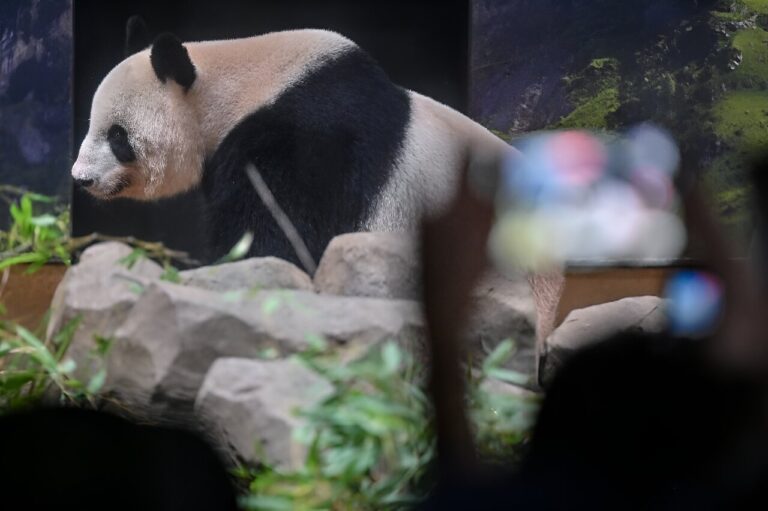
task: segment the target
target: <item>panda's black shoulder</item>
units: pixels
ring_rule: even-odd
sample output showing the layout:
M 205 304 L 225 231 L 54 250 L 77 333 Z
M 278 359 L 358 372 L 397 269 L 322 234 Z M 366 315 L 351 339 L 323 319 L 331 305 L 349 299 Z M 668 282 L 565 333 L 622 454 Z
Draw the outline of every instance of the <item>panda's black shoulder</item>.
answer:
M 341 51 L 328 54 L 314 63 L 303 75 L 264 106 L 246 116 L 229 131 L 209 161 L 209 168 L 244 152 L 255 145 L 261 148 L 268 141 L 281 140 L 283 149 L 300 150 L 299 142 L 312 142 L 305 138 L 309 135 L 324 137 L 325 141 L 344 144 L 334 148 L 340 153 L 350 149 L 346 139 L 364 143 L 366 148 L 385 158 L 392 158 L 399 149 L 407 130 L 411 107 L 408 92 L 394 84 L 380 66 L 367 52 L 356 46 L 350 46 Z
M 315 256 L 319 257 L 330 238 L 341 233 L 360 230 L 370 214 L 378 196 L 391 178 L 405 141 L 411 114 L 410 98 L 406 90 L 394 84 L 374 59 L 358 47 L 352 46 L 341 52 L 327 55 L 267 105 L 249 114 L 230 131 L 207 163 L 203 180 L 203 190 L 209 203 L 214 249 L 220 252 L 238 240 L 246 229 L 264 233 L 250 255 L 292 256 L 293 252 L 252 189 L 243 170 L 248 162 L 255 164 L 280 205 L 294 222 Z

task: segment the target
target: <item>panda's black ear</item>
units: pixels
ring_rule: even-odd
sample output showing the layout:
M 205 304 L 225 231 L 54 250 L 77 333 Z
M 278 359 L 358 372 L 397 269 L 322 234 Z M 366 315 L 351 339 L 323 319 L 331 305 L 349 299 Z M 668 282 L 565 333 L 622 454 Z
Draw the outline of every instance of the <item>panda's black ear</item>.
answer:
M 164 33 L 157 37 L 153 43 L 150 56 L 152 65 L 157 76 L 163 83 L 169 78 L 177 82 L 187 90 L 191 87 L 195 80 L 196 76 L 195 66 L 192 62 L 186 49 L 175 35 L 168 33 Z
M 144 49 L 150 46 L 151 40 L 149 29 L 144 19 L 137 15 L 134 15 L 129 18 L 126 24 L 126 33 L 124 49 L 124 56 L 127 57 Z

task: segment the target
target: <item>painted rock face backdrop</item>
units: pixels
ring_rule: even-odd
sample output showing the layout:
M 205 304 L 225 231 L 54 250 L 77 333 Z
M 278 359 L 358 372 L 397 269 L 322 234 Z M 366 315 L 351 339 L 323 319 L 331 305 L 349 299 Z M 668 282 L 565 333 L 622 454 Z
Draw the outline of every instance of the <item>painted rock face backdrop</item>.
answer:
M 27 187 L 37 192 L 64 196 L 68 193 L 71 141 L 72 107 L 71 101 L 72 79 L 72 6 L 70 0 L 3 0 L 0 4 L 0 183 Z
M 653 121 L 669 130 L 680 146 L 684 164 L 696 169 L 715 197 L 717 211 L 739 241 L 746 241 L 749 226 L 748 193 L 743 173 L 745 160 L 756 148 L 768 143 L 768 0 L 634 0 L 630 2 L 611 0 L 473 0 L 471 101 L 473 117 L 506 139 L 533 130 L 564 127 L 618 130 L 638 122 Z

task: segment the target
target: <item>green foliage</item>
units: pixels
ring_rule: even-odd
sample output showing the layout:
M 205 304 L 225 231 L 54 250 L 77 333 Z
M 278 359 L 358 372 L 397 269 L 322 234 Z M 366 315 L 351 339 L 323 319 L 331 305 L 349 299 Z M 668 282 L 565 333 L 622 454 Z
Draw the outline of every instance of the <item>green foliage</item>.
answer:
M 713 131 L 727 150 L 715 157 L 705 172 L 705 182 L 715 195 L 717 211 L 735 242 L 745 244 L 749 234 L 749 195 L 742 170 L 748 157 L 763 146 L 768 138 L 768 54 L 768 31 L 754 26 L 737 30 L 732 34 L 730 47 L 741 56 L 741 61 L 735 69 L 723 77 L 725 91 L 713 105 Z M 736 22 L 748 20 L 756 13 L 763 15 L 768 12 L 768 0 L 742 0 L 731 4 L 731 11 L 724 13 L 712 13 L 718 18 Z
M 132 269 L 138 261 L 148 257 L 146 250 L 139 248 L 134 248 L 129 254 L 119 260 L 118 263 L 124 265 L 127 269 Z
M 254 237 L 252 232 L 248 231 L 241 238 L 226 255 L 221 258 L 219 262 L 232 262 L 243 258 L 248 252 L 253 242 Z
M 474 381 L 469 390 L 470 404 L 469 408 L 478 448 L 480 455 L 490 462 L 508 463 L 517 459 L 520 452 L 519 446 L 526 441 L 538 408 L 536 398 L 513 393 L 507 387 L 504 392 L 492 386 L 492 379 L 517 385 L 528 383 L 529 378 L 525 375 L 503 368 L 504 363 L 514 354 L 514 344 L 509 339 L 499 344 L 495 350 L 484 361 L 479 377 Z
M 92 403 L 94 397 L 102 387 L 107 374 L 103 367 L 99 368 L 88 381 L 81 381 L 74 376 L 76 365 L 66 354 L 80 321 L 78 317 L 64 326 L 53 338 L 50 342 L 45 342 L 40 335 L 10 321 L 0 321 L 0 414 L 17 408 L 34 406 L 46 399 L 56 398 L 61 404 L 75 404 Z M 111 341 L 107 339 L 97 337 L 90 355 L 96 364 L 100 364 L 108 351 Z
M 716 129 L 718 136 L 735 147 L 741 152 L 754 150 L 764 146 L 768 137 L 768 92 L 758 91 L 735 91 L 729 93 L 715 105 Z
M 575 105 L 575 109 L 552 127 L 558 128 L 574 128 L 605 129 L 609 127 L 609 117 L 619 108 L 619 62 L 614 58 L 597 58 L 590 61 L 586 67 L 579 72 L 564 78 L 567 85 L 569 100 Z
M 413 359 L 392 342 L 374 348 L 358 360 L 345 364 L 328 354 L 323 341 L 316 339 L 314 349 L 300 355 L 299 359 L 330 383 L 333 389 L 331 395 L 312 408 L 298 412 L 305 420 L 305 425 L 296 432 L 297 438 L 308 446 L 308 454 L 303 467 L 294 471 L 283 471 L 267 466 L 256 469 L 240 469 L 238 473 L 250 481 L 250 494 L 242 502 L 247 509 L 267 511 L 288 510 L 365 510 L 404 509 L 419 501 L 429 492 L 432 484 L 427 474 L 435 455 L 435 441 L 430 425 L 430 402 L 423 390 L 423 377 Z M 471 380 L 467 402 L 477 435 L 479 451 L 487 458 L 509 460 L 514 458 L 516 448 L 525 440 L 536 406 L 535 402 L 515 394 L 497 392 L 484 385 L 489 377 L 499 377 L 519 382 L 524 376 L 500 368 L 511 352 L 511 343 L 503 343 L 485 362 L 479 378 Z
M 603 69 L 609 67 L 615 68 L 616 64 L 616 60 L 612 58 L 595 58 L 590 63 L 590 67 L 598 70 Z
M 357 510 L 394 508 L 413 501 L 416 482 L 422 477 L 434 453 L 434 442 L 429 432 L 428 415 L 429 401 L 415 381 L 415 365 L 393 342 L 375 349 L 359 360 L 345 365 L 327 353 L 323 340 L 314 339 L 315 348 L 300 355 L 299 359 L 333 386 L 333 392 L 317 406 L 299 412 L 306 420 L 306 426 L 295 432 L 298 440 L 308 445 L 306 464 L 298 471 L 286 473 L 268 466 L 256 472 L 250 486 L 252 494 L 244 502 L 248 509 L 270 510 L 351 509 Z
M 178 270 L 171 262 L 171 256 L 166 253 L 161 249 L 153 251 L 152 255 L 145 247 L 137 246 L 128 254 L 117 262 L 130 270 L 142 259 L 158 259 L 163 266 L 163 272 L 160 276 L 160 280 L 176 283 L 181 283 L 181 277 Z M 143 293 L 143 287 L 134 281 L 131 285 L 132 289 L 137 294 Z M 155 244 L 149 244 L 154 248 Z
M 173 283 L 181 283 L 181 278 L 178 269 L 172 265 L 168 261 L 164 265 L 164 272 L 161 274 L 160 279 Z
M 19 264 L 29 264 L 28 272 L 33 272 L 48 261 L 58 261 L 70 264 L 70 254 L 66 244 L 69 237 L 69 224 L 70 218 L 68 209 L 57 203 L 54 198 L 33 193 L 11 190 L 20 195 L 16 201 L 10 201 L 10 212 L 12 223 L 8 231 L 0 231 L 0 270 Z M 7 200 L 6 194 L 9 189 L 0 186 L 3 197 Z
M 608 116 L 619 108 L 618 89 L 614 87 L 607 87 L 599 92 L 592 98 L 581 104 L 567 116 L 562 119 L 556 126 L 559 128 L 577 128 L 604 129 L 608 127 Z
M 172 254 L 165 250 L 161 244 L 151 243 L 139 243 L 132 252 L 118 262 L 130 269 L 140 260 L 146 258 L 157 259 L 163 266 L 164 270 L 160 277 L 161 280 L 173 283 L 181 283 L 181 277 L 178 270 L 172 263 Z M 235 261 L 241 259 L 246 256 L 253 241 L 253 234 L 247 231 L 243 236 L 232 248 L 227 254 L 220 259 L 217 263 L 222 263 Z M 235 301 L 241 298 L 240 294 L 236 292 L 225 297 Z M 139 285 L 135 285 L 134 290 L 137 294 L 141 294 L 142 290 Z
M 146 257 L 158 260 L 164 267 L 163 280 L 174 282 L 180 281 L 177 269 L 171 265 L 171 260 L 179 260 L 191 264 L 199 263 L 188 257 L 185 253 L 168 249 L 162 243 L 137 240 L 131 237 L 104 236 L 96 233 L 78 238 L 70 237 L 70 216 L 68 208 L 58 202 L 56 198 L 29 192 L 10 186 L 0 185 L 0 198 L 9 203 L 12 224 L 7 231 L 0 230 L 0 270 L 23 264 L 30 265 L 26 273 L 32 273 L 48 262 L 60 262 L 71 264 L 73 253 L 95 241 L 118 241 L 133 246 L 134 250 L 120 262 L 130 268 L 140 259 Z M 242 256 L 250 246 L 241 241 L 228 256 L 233 259 Z
M 715 158 L 705 175 L 705 181 L 715 195 L 717 212 L 736 242 L 745 244 L 749 234 L 749 192 L 742 173 L 735 170 L 743 168 L 746 160 L 757 150 L 761 149 L 768 140 L 768 91 L 737 90 L 728 92 L 714 107 L 716 121 L 715 128 L 717 136 L 732 150 Z
M 725 21 L 741 21 L 743 18 L 743 14 L 735 12 L 731 12 L 713 11 L 712 15 L 715 19 Z
M 757 13 L 768 13 L 768 0 L 740 0 L 740 2 L 749 9 Z
M 727 76 L 730 84 L 746 88 L 760 88 L 765 89 L 768 84 L 768 60 L 766 56 L 768 52 L 768 32 L 759 28 L 750 28 L 737 31 L 733 38 L 732 47 L 741 54 L 742 61 L 735 70 Z

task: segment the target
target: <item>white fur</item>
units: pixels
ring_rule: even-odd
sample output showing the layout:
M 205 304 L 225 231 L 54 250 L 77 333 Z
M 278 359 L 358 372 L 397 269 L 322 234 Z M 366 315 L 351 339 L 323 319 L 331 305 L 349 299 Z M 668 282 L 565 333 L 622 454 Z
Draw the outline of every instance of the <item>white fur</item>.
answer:
M 461 170 L 463 151 L 468 145 L 475 151 L 494 154 L 511 149 L 508 145 L 485 128 L 462 114 L 425 96 L 409 91 L 412 108 L 406 139 L 397 165 L 386 188 L 382 193 L 367 226 L 368 231 L 389 231 L 416 228 L 415 222 L 426 212 L 435 213 L 444 207 L 447 201 L 454 193 Z

